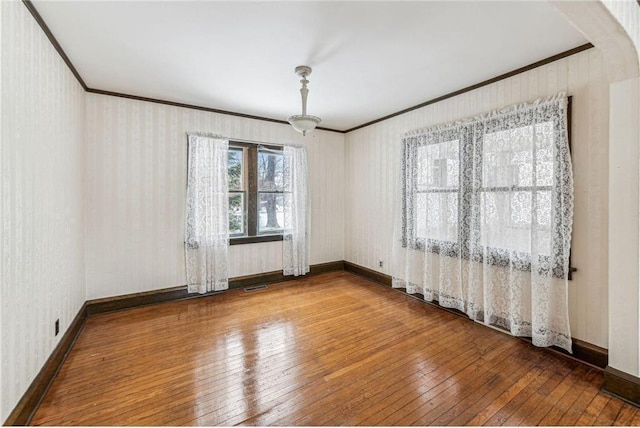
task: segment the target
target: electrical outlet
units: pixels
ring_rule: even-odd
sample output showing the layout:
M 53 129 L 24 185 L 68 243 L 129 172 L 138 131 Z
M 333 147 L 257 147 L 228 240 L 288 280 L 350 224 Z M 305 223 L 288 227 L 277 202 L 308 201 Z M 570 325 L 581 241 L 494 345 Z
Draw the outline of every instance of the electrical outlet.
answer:
M 57 336 L 58 335 L 60 330 L 60 325 L 59 320 L 58 318 L 55 322 L 55 336 Z
M 383 266 L 383 262 L 381 259 L 379 262 L 379 267 L 382 268 Z

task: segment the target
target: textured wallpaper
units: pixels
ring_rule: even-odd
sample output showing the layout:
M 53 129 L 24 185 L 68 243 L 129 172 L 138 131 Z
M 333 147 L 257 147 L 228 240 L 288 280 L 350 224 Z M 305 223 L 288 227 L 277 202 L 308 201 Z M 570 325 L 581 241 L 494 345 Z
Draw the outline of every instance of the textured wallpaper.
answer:
M 317 131 L 304 138 L 284 125 L 93 94 L 86 95 L 21 1 L 0 1 L 0 41 L 2 48 L 0 71 L 0 252 L 0 422 L 5 420 L 53 350 L 85 300 L 184 285 L 183 224 L 186 181 L 186 131 L 212 132 L 235 138 L 278 144 L 301 144 L 308 147 L 312 213 L 311 264 L 345 259 L 388 274 L 397 154 L 401 135 L 408 130 L 463 118 L 511 104 L 531 100 L 565 90 L 573 97 L 573 153 L 576 197 L 573 250 L 573 264 L 580 270 L 570 284 L 570 314 L 573 337 L 607 348 L 608 300 L 607 296 L 608 122 L 608 88 L 599 51 L 592 49 L 480 89 L 347 134 Z M 230 276 L 246 275 L 281 269 L 281 243 L 276 242 L 235 246 L 230 248 Z M 640 8 L 630 8 L 628 3 L 605 0 L 605 5 L 620 20 L 640 48 Z M 54 337 L 54 320 L 60 319 L 61 333 Z
M 1 338 L 0 421 L 4 421 L 31 383 L 85 301 L 84 231 L 85 227 L 84 148 L 84 91 L 23 4 L 17 1 L 0 1 L 2 53 L 0 73 L 1 90 L 0 209 L 2 245 L 0 283 L 2 333 Z M 60 318 L 60 335 L 54 337 L 54 322 Z
M 612 14 L 624 28 L 640 54 L 640 5 L 638 5 L 636 0 L 629 0 L 625 1 L 615 0 L 602 0 L 603 4 L 607 7 Z
M 401 138 L 406 131 L 465 118 L 506 106 L 548 96 L 563 90 L 573 96 L 572 151 L 575 185 L 575 210 L 572 255 L 573 265 L 579 269 L 569 287 L 569 307 L 572 336 L 606 348 L 608 343 L 608 297 L 607 293 L 608 227 L 608 139 L 609 90 L 600 52 L 595 48 L 583 52 L 516 76 L 347 134 L 346 141 L 347 225 L 345 243 L 346 260 L 387 273 L 391 252 L 393 203 L 396 187 L 394 183 Z M 378 268 L 378 260 L 383 260 L 383 269 Z
M 311 264 L 344 260 L 344 134 L 325 131 L 315 131 L 304 138 L 286 125 L 103 95 L 87 94 L 86 109 L 87 143 L 87 298 L 90 299 L 185 285 L 184 248 L 184 211 L 186 191 L 186 132 L 209 132 L 229 137 L 275 144 L 298 144 L 306 146 L 308 151 L 311 200 Z M 282 246 L 279 242 L 230 246 L 229 276 L 233 277 L 282 270 Z

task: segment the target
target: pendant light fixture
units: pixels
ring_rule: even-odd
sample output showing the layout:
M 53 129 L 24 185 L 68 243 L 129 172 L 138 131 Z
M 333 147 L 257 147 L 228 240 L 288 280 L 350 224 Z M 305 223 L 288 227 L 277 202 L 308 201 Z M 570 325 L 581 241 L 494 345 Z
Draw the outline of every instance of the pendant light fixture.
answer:
M 302 87 L 300 90 L 302 98 L 302 115 L 294 115 L 289 117 L 288 121 L 295 130 L 303 134 L 303 137 L 309 131 L 314 130 L 321 120 L 318 116 L 307 115 L 307 97 L 309 91 L 307 87 L 308 82 L 307 76 L 311 74 L 312 70 L 309 66 L 299 66 L 295 68 L 295 73 L 303 79 L 300 80 Z

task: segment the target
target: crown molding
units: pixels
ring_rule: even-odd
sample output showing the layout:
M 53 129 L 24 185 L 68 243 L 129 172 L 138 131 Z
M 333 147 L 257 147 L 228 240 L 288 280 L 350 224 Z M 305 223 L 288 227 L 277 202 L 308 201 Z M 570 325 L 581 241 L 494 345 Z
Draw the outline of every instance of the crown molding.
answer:
M 463 94 L 514 76 L 531 70 L 578 53 L 594 47 L 591 43 L 585 44 L 525 66 L 495 77 L 464 88 L 432 99 L 419 104 L 363 124 L 346 130 L 345 133 L 351 132 L 412 111 Z
M 85 91 L 89 90 L 84 81 L 72 63 L 55 37 L 50 30 L 48 26 L 35 7 L 31 0 L 21 0 L 27 9 L 41 28 L 55 49 L 69 68 Z
M 109 91 L 91 88 L 86 88 L 86 92 L 97 94 L 117 97 L 160 104 L 208 112 L 239 117 L 249 119 L 258 120 L 275 123 L 289 125 L 287 121 L 265 117 L 223 110 L 183 103 L 128 94 Z M 344 133 L 345 131 L 322 127 L 317 127 L 316 130 L 321 130 L 340 133 Z

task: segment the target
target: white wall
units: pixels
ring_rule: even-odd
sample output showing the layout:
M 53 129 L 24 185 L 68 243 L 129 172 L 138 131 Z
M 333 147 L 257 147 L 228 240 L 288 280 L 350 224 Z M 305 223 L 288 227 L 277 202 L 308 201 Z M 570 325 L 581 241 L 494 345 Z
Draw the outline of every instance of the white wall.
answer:
M 391 259 L 394 182 L 399 156 L 400 140 L 404 132 L 418 128 L 461 119 L 509 105 L 548 96 L 562 90 L 573 96 L 572 135 L 572 157 L 574 164 L 575 192 L 575 209 L 572 257 L 574 266 L 579 269 L 570 283 L 569 306 L 572 337 L 607 348 L 608 309 L 607 300 L 608 247 L 607 240 L 608 216 L 608 83 L 603 69 L 602 56 L 598 50 L 591 49 L 586 51 L 484 87 L 346 134 L 346 164 L 347 202 L 345 248 L 345 260 L 390 274 L 388 263 Z M 378 266 L 378 259 L 386 263 L 381 270 Z
M 640 312 L 638 283 L 639 257 L 638 237 L 639 231 L 640 129 L 638 125 L 640 118 L 640 79 L 636 78 L 612 83 L 610 87 L 610 100 L 611 104 L 610 119 L 610 167 L 613 172 L 610 179 L 610 216 L 613 221 L 609 225 L 610 253 L 609 292 L 610 322 L 609 329 L 609 366 L 636 376 L 640 376 L 640 362 L 639 329 Z
M 5 328 L 3 322 L 4 319 L 3 314 L 5 311 L 3 307 L 2 291 L 0 289 L 0 422 L 4 422 L 6 418 L 5 413 L 3 409 L 4 405 L 5 395 L 3 385 L 3 366 L 2 347 L 1 343 Z M 2 102 L 3 97 L 2 88 L 2 56 L 0 53 L 0 180 L 3 172 L 3 155 L 2 116 L 3 107 Z M 3 12 L 4 8 L 0 4 L 0 50 L 3 45 L 2 43 L 3 37 Z M 4 218 L 4 203 L 1 184 L 0 186 L 0 222 L 2 222 Z M 0 249 L 0 281 L 5 277 L 3 273 L 5 269 L 2 254 L 3 249 Z
M 102 95 L 87 94 L 86 108 L 87 122 L 87 299 L 126 294 L 181 285 L 185 284 L 184 257 L 184 205 L 186 186 L 186 132 L 210 132 L 229 137 L 276 144 L 300 144 L 307 147 L 308 153 L 312 213 L 311 264 L 344 260 L 344 134 L 316 130 L 305 138 L 286 125 Z M 281 242 L 230 246 L 230 277 L 282 270 Z
M 610 136 L 610 166 L 611 170 L 610 191 L 610 240 L 609 305 L 610 309 L 609 366 L 635 376 L 640 377 L 640 322 L 639 253 L 639 201 L 640 187 L 639 183 L 640 113 L 640 79 L 639 75 L 640 57 L 640 5 L 632 1 L 620 1 L 604 0 L 604 4 L 615 19 L 619 22 L 635 47 L 636 55 L 628 60 L 629 73 L 624 80 L 611 79 L 610 94 L 610 119 L 611 123 Z
M 84 221 L 84 91 L 23 4 L 17 1 L 1 1 L 0 6 L 2 51 L 0 73 L 1 89 L 0 203 L 1 253 L 0 283 L 2 336 L 0 357 L 2 366 L 0 414 L 0 422 L 6 419 L 41 368 L 85 301 Z M 54 338 L 54 321 L 59 318 L 62 332 Z
M 602 0 L 602 2 L 609 11 L 622 26 L 627 33 L 639 53 L 640 53 L 640 5 L 637 4 L 637 0 Z M 640 57 L 638 59 L 640 62 Z

